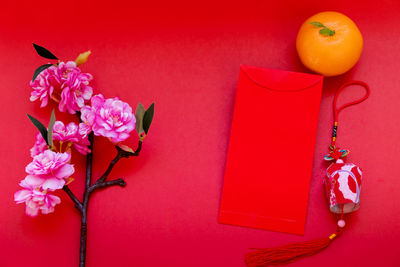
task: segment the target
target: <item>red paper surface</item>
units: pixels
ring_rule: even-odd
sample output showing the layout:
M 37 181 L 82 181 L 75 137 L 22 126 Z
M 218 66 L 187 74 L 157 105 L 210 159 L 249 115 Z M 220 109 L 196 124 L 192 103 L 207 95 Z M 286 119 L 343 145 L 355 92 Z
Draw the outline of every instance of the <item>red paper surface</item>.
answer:
M 307 208 L 309 187 L 312 167 L 323 78 L 322 76 L 288 71 L 258 68 L 249 66 L 241 66 L 240 71 L 228 152 L 219 220 L 222 223 L 253 227 L 298 234 L 303 234 Z
M 128 185 L 123 189 L 117 187 L 93 194 L 88 215 L 88 267 L 152 267 L 156 266 L 191 267 L 217 266 L 244 267 L 243 255 L 252 247 L 266 247 L 326 236 L 335 228 L 336 222 L 329 211 L 323 187 L 323 179 L 327 165 L 322 159 L 327 151 L 332 129 L 332 103 L 334 92 L 345 80 L 358 79 L 368 82 L 372 90 L 369 100 L 341 112 L 338 145 L 352 150 L 347 159 L 364 169 L 360 208 L 347 223 L 346 232 L 325 251 L 293 264 L 297 267 L 322 266 L 332 267 L 369 266 L 398 267 L 400 260 L 398 242 L 400 238 L 400 184 L 398 163 L 400 123 L 400 100 L 399 1 L 245 1 L 202 1 L 196 4 L 188 1 L 70 1 L 12 1 L 3 4 L 0 10 L 1 137 L 0 150 L 0 266 L 9 267 L 73 267 L 77 265 L 79 250 L 79 215 L 67 197 L 60 191 L 62 202 L 53 214 L 32 219 L 24 215 L 24 206 L 13 203 L 13 195 L 25 175 L 24 168 L 30 161 L 29 150 L 34 141 L 35 127 L 26 119 L 27 112 L 44 121 L 49 118 L 52 106 L 43 110 L 29 100 L 29 82 L 36 67 L 47 62 L 34 53 L 31 42 L 36 42 L 48 48 L 62 59 L 75 59 L 78 53 L 91 49 L 92 54 L 82 69 L 94 75 L 94 90 L 108 97 L 118 96 L 134 106 L 140 101 L 147 107 L 153 100 L 157 103 L 155 117 L 140 157 L 121 161 L 111 173 L 110 178 L 125 177 Z M 364 49 L 358 64 L 348 74 L 324 80 L 304 236 L 219 224 L 218 216 L 239 66 L 241 64 L 309 73 L 300 63 L 295 50 L 295 37 L 300 26 L 306 18 L 322 10 L 335 10 L 347 14 L 356 22 L 364 36 Z M 95 177 L 101 174 L 114 155 L 107 141 L 95 141 Z M 77 174 L 70 188 L 81 197 L 85 169 L 83 163 L 77 165 Z M 341 103 L 363 94 L 363 88 L 352 87 L 345 91 Z M 138 141 L 133 137 L 126 142 L 134 147 Z M 71 118 L 56 112 L 59 119 Z M 84 161 L 84 157 L 74 154 L 75 158 Z

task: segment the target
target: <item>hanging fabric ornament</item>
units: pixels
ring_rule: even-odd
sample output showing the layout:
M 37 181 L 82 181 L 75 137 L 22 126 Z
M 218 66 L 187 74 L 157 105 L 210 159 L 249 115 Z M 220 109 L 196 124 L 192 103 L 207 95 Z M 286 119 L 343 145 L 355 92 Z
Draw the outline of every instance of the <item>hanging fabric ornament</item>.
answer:
M 328 168 L 324 182 L 326 192 L 329 203 L 329 207 L 331 212 L 338 216 L 337 230 L 328 237 L 316 239 L 315 240 L 290 244 L 278 247 L 261 249 L 257 249 L 246 254 L 245 259 L 247 266 L 252 267 L 263 267 L 273 265 L 282 265 L 290 263 L 304 257 L 312 255 L 328 247 L 331 242 L 340 235 L 346 223 L 343 219 L 343 214 L 353 212 L 359 208 L 359 201 L 361 186 L 362 171 L 359 167 L 352 163 L 345 163 L 343 159 L 349 154 L 349 150 L 340 148 L 336 146 L 336 141 L 338 125 L 338 114 L 344 109 L 350 106 L 358 104 L 367 99 L 370 93 L 369 87 L 366 83 L 359 81 L 351 81 L 342 85 L 336 92 L 333 103 L 334 117 L 334 123 L 331 143 L 329 147 L 329 153 L 323 158 L 328 161 L 334 161 Z M 337 109 L 337 98 L 346 86 L 359 85 L 365 87 L 366 93 L 361 99 L 346 104 Z

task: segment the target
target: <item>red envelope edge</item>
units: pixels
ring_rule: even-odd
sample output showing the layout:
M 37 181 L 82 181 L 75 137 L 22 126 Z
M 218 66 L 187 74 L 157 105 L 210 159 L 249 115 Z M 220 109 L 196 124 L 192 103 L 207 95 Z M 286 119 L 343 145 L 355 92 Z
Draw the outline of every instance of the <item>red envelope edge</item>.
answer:
M 219 216 L 219 223 L 250 227 L 303 235 L 304 230 L 317 127 L 323 80 L 323 76 L 294 72 L 241 65 L 240 71 L 229 144 Z

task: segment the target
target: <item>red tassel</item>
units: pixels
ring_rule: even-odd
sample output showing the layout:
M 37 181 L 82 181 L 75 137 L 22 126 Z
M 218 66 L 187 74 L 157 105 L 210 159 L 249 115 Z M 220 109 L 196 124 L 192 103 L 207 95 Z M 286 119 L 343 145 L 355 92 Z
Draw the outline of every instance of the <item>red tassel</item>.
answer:
M 254 251 L 246 254 L 245 259 L 247 266 L 252 267 L 263 267 L 271 265 L 282 265 L 290 263 L 304 257 L 312 255 L 319 252 L 328 247 L 331 242 L 339 235 L 339 232 L 336 232 L 329 237 L 316 239 L 314 240 L 304 242 L 294 243 L 278 247 L 261 249 L 257 249 Z

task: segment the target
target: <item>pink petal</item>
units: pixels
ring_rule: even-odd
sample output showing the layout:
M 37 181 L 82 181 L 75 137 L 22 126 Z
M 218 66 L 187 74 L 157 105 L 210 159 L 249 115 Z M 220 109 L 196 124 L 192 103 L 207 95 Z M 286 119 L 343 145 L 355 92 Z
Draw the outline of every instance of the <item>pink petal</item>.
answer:
M 68 133 L 69 134 L 73 135 L 77 133 L 78 129 L 78 125 L 73 122 L 69 123 L 66 127 L 66 129 Z
M 26 205 L 26 207 L 25 211 L 27 215 L 31 217 L 35 217 L 37 216 L 39 212 L 39 208 L 37 207 L 33 207 Z
M 44 206 L 43 205 L 40 209 L 42 214 L 48 214 L 54 212 L 54 207 L 48 206 L 50 207 Z
M 40 106 L 41 108 L 45 107 L 48 103 L 48 97 L 46 96 L 47 97 L 43 98 Z
M 73 165 L 69 164 L 65 164 L 53 172 L 54 176 L 58 178 L 58 179 L 62 179 L 70 177 L 74 172 L 74 168 Z
M 82 154 L 85 155 L 90 152 L 90 149 L 86 146 L 75 143 L 74 146 L 77 151 Z
M 76 67 L 76 63 L 73 61 L 67 61 L 69 62 L 65 63 L 65 67 L 68 69 L 72 69 Z
M 84 105 L 84 99 L 81 97 L 77 97 L 75 100 L 75 103 L 79 106 L 77 107 L 82 108 Z
M 92 87 L 88 86 L 87 85 L 84 89 L 83 93 L 83 97 L 85 100 L 89 100 L 91 98 L 93 91 Z
M 54 205 L 59 204 L 61 203 L 61 199 L 57 196 L 49 194 L 47 197 L 48 204 L 51 206 L 56 206 Z
M 15 191 L 14 197 L 14 201 L 18 203 L 18 204 L 21 203 L 25 202 L 31 195 L 31 191 L 29 190 L 23 189 L 21 190 L 20 190 L 16 192 Z
M 84 137 L 85 137 L 91 132 L 91 128 L 85 123 L 80 123 L 79 126 L 79 134 Z
M 54 191 L 55 190 L 60 189 L 64 186 L 65 182 L 63 179 L 58 179 L 54 177 L 54 178 L 45 179 L 47 180 L 42 184 L 42 188 L 45 190 L 49 189 Z
M 102 106 L 104 102 L 105 101 L 103 95 L 101 94 L 97 94 L 99 95 L 96 95 L 91 98 L 91 103 L 93 108 L 94 107 L 96 109 Z
M 127 139 L 129 136 L 129 134 L 125 133 L 120 133 L 119 136 L 119 141 L 123 141 Z
M 42 185 L 45 181 L 45 179 L 44 178 L 33 175 L 27 175 L 25 179 L 24 180 L 25 184 L 26 184 L 32 187 L 38 187 Z

